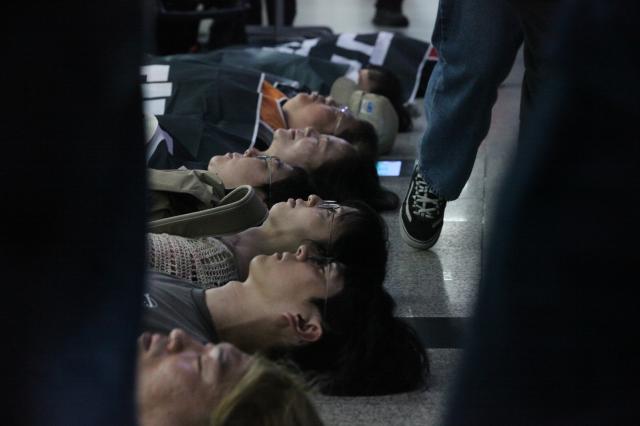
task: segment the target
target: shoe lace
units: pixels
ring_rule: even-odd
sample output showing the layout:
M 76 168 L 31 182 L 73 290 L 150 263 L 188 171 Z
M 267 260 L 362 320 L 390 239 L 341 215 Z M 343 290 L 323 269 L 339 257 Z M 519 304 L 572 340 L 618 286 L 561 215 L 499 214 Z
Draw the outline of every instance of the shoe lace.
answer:
M 415 180 L 415 191 L 412 195 L 411 210 L 414 215 L 429 219 L 435 219 L 441 214 L 440 211 L 442 203 L 434 194 L 430 192 L 426 183 L 420 174 L 418 174 Z

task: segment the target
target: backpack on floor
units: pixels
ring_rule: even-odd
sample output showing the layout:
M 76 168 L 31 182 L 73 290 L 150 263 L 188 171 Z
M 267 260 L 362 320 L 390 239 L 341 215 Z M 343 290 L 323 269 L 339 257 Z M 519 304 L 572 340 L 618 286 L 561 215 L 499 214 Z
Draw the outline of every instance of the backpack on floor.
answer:
M 221 180 L 215 175 L 205 170 L 162 170 L 148 169 L 148 185 L 149 215 L 148 232 L 157 233 L 167 233 L 190 238 L 207 235 L 219 235 L 239 232 L 248 228 L 260 225 L 268 216 L 268 208 L 250 185 L 242 185 L 227 193 Z

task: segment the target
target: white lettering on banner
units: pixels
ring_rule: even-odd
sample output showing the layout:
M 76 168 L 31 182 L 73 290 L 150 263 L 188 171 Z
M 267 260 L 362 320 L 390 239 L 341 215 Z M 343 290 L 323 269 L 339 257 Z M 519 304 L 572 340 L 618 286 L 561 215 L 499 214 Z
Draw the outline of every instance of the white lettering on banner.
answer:
M 168 82 L 170 67 L 169 65 L 147 65 L 140 68 L 140 74 L 146 78 L 146 82 L 141 85 L 143 99 L 143 111 L 149 114 L 156 115 L 164 115 L 166 108 L 166 99 L 171 96 L 172 88 L 172 83 Z
M 167 100 L 164 98 L 159 99 L 143 100 L 143 111 L 146 113 L 156 115 L 163 115 L 165 111 L 166 105 L 166 101 Z
M 374 46 L 355 40 L 357 34 L 353 33 L 344 33 L 339 36 L 336 42 L 336 47 L 358 52 L 362 53 L 370 57 L 369 62 L 375 65 L 382 65 L 384 62 L 392 41 L 394 34 L 386 31 L 379 32 Z
M 158 126 L 150 141 L 146 144 L 146 157 L 147 163 L 155 152 L 160 144 L 164 141 L 166 145 L 168 151 L 172 156 L 174 153 L 174 143 L 172 137 Z
M 309 55 L 309 51 L 315 46 L 316 46 L 319 41 L 319 37 L 314 39 L 308 39 L 303 41 L 299 49 L 295 50 L 294 53 L 301 56 L 307 56 Z
M 376 65 L 382 65 L 384 62 L 393 38 L 394 37 L 393 33 L 383 31 L 379 33 L 377 38 L 376 43 L 370 58 L 370 63 Z
M 172 82 L 165 82 L 161 83 L 142 83 L 142 92 L 143 98 L 147 99 L 152 98 L 167 98 L 171 96 L 172 90 Z
M 286 43 L 282 45 L 271 48 L 272 47 L 263 47 L 262 50 L 274 50 L 279 52 L 296 54 L 300 56 L 309 56 L 309 52 L 313 47 L 317 45 L 320 39 L 318 37 L 313 39 L 307 39 L 300 42 L 292 42 Z
M 359 71 L 362 67 L 362 65 L 359 61 L 347 58 L 339 55 L 333 54 L 331 57 L 330 61 L 334 63 L 347 64 L 349 67 L 344 76 L 352 80 L 357 83 L 359 79 Z
M 262 50 L 267 51 L 274 51 L 293 54 L 295 51 L 295 49 L 299 48 L 300 44 L 297 42 L 291 42 L 284 45 L 279 46 L 275 47 L 262 47 Z
M 169 65 L 147 65 L 141 67 L 141 75 L 146 76 L 146 83 L 159 82 L 164 82 L 168 81 L 169 71 Z
M 371 56 L 374 50 L 374 46 L 354 40 L 357 34 L 351 33 L 342 33 L 338 38 L 336 42 L 336 47 L 359 52 L 366 54 L 367 56 Z

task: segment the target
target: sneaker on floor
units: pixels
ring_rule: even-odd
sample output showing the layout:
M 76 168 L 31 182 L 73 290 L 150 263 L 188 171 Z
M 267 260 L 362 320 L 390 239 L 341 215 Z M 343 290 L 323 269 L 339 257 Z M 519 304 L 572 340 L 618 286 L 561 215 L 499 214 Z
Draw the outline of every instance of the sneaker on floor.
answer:
M 426 183 L 419 172 L 418 163 L 416 162 L 411 178 L 409 187 L 400 209 L 400 225 L 402 238 L 406 243 L 412 247 L 425 250 L 433 246 L 437 241 L 440 235 L 443 225 L 443 220 L 446 201 L 440 198 L 430 190 Z
M 378 26 L 399 27 L 407 27 L 409 24 L 408 18 L 400 11 L 396 11 L 382 8 L 377 8 L 375 15 L 373 19 L 373 24 Z

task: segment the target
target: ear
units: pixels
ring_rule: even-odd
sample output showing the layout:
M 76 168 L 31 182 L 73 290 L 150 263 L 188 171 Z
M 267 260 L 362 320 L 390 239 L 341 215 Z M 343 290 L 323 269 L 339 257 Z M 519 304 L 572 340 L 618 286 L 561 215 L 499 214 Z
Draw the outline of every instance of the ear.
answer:
M 301 314 L 295 314 L 289 313 L 284 314 L 299 344 L 305 344 L 317 341 L 322 337 L 323 331 L 321 323 L 320 316 L 313 313 L 309 319 L 304 319 Z

